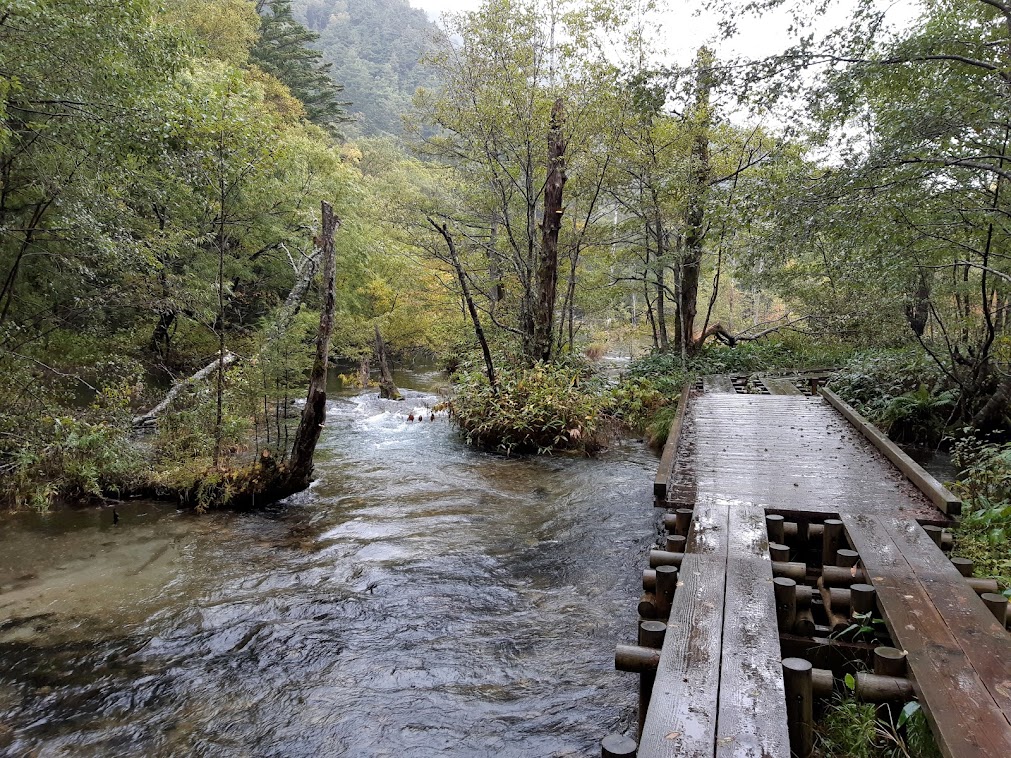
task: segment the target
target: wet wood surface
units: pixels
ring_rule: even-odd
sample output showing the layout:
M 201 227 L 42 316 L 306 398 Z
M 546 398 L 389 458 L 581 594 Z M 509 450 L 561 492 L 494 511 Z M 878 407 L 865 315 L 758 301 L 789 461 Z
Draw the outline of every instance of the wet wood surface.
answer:
M 936 522 L 945 520 L 931 502 L 821 397 L 702 394 L 692 399 L 685 424 L 692 428 L 692 460 L 681 464 L 693 472 L 699 496 L 757 505 L 778 513 L 838 514 L 844 512 L 876 512 Z
M 736 392 L 732 378 L 728 375 L 711 375 L 703 377 L 703 388 L 706 393 L 718 393 L 733 394 Z
M 765 515 L 772 512 L 804 519 L 842 518 L 849 543 L 860 553 L 895 644 L 908 651 L 908 664 L 919 696 L 946 756 L 1011 756 L 1011 640 L 948 559 L 916 522 L 942 524 L 947 520 L 934 503 L 822 397 L 804 397 L 788 380 L 765 382 L 771 395 L 732 394 L 730 377 L 706 377 L 703 393 L 694 393 L 683 419 L 668 492 L 695 503 L 695 513 L 681 568 L 681 577 L 639 751 L 639 756 L 750 756 L 766 758 L 789 757 L 778 632 Z
M 940 509 L 948 515 L 957 515 L 961 513 L 961 501 L 926 472 L 882 432 L 867 421 L 855 410 L 827 388 L 820 391 L 827 401 L 837 410 L 907 478 L 912 482 Z
M 654 498 L 661 503 L 670 499 L 670 484 L 676 466 L 682 430 L 691 392 L 690 387 L 686 386 L 680 395 L 678 410 L 672 423 L 662 454 L 654 482 Z
M 720 758 L 747 756 L 751 758 L 789 757 L 790 750 L 779 638 L 771 561 L 769 555 L 764 509 L 754 506 L 730 505 L 724 617 L 723 642 L 718 710 L 716 755 Z
M 993 661 L 982 672 L 975 668 L 967 650 L 953 632 L 950 624 L 965 628 L 959 611 L 948 606 L 939 608 L 922 583 L 915 567 L 923 557 L 922 545 L 916 546 L 907 557 L 893 538 L 894 519 L 882 520 L 872 514 L 850 514 L 842 515 L 848 537 L 863 559 L 869 578 L 877 591 L 879 604 L 889 632 L 896 645 L 907 652 L 907 662 L 918 697 L 933 727 L 941 751 L 950 758 L 996 757 L 1011 755 L 1011 723 L 983 679 L 994 675 L 1005 662 Z M 953 591 L 962 585 L 951 581 L 946 591 Z M 991 686 L 1003 686 L 995 679 Z
M 762 382 L 772 395 L 784 395 L 801 396 L 804 394 L 790 379 L 781 378 L 763 377 Z
M 717 708 L 719 693 L 729 516 L 729 508 L 723 505 L 698 504 L 695 512 L 654 684 L 651 702 L 640 741 L 639 756 L 688 757 L 715 756 Z

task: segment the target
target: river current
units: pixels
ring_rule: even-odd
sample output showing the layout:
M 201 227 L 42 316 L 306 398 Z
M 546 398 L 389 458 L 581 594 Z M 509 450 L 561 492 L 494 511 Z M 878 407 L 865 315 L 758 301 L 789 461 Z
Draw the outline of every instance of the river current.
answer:
M 312 489 L 268 509 L 248 514 L 180 512 L 165 504 L 138 502 L 120 505 L 116 526 L 109 508 L 0 517 L 0 756 L 599 756 L 599 740 L 610 731 L 624 731 L 635 717 L 636 677 L 613 671 L 614 644 L 633 641 L 640 568 L 655 534 L 650 492 L 656 459 L 639 441 L 617 441 L 600 458 L 507 458 L 470 449 L 442 415 L 429 421 L 439 374 L 418 372 L 399 375 L 407 401 L 381 401 L 371 392 L 332 395 Z M 407 421 L 411 410 L 426 420 Z

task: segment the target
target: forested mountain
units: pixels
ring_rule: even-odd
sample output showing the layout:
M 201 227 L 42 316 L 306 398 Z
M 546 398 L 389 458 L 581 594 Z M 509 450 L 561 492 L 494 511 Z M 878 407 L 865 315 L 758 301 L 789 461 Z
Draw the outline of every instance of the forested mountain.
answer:
M 413 95 L 418 87 L 433 87 L 438 83 L 435 74 L 420 63 L 424 56 L 438 46 L 442 37 L 437 26 L 431 22 L 423 11 L 411 7 L 408 0 L 293 0 L 292 7 L 297 17 L 311 30 L 320 35 L 314 46 L 322 52 L 334 80 L 343 86 L 345 99 L 351 102 L 350 110 L 358 119 L 358 123 L 345 126 L 344 131 L 369 135 L 402 133 L 401 115 L 409 111 Z

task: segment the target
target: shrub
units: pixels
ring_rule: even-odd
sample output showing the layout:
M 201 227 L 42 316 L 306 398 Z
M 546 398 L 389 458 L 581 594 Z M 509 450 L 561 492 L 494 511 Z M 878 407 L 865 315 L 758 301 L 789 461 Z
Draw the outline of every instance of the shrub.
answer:
M 955 553 L 973 560 L 979 573 L 996 577 L 1004 587 L 1011 586 L 1011 442 L 997 443 L 979 439 L 970 429 L 964 429 L 965 436 L 954 443 L 953 460 L 960 473 L 953 490 L 963 499 L 963 512 L 956 534 Z
M 880 422 L 885 420 L 890 407 L 895 419 L 903 409 L 909 410 L 917 404 L 915 395 L 922 387 L 931 398 L 939 396 L 944 388 L 944 378 L 940 370 L 921 350 L 913 348 L 901 350 L 881 350 L 861 353 L 852 357 L 841 370 L 834 375 L 828 386 L 869 420 Z M 895 406 L 892 402 L 904 395 L 909 397 Z
M 571 362 L 565 365 L 539 363 L 531 367 L 500 367 L 498 371 L 498 389 L 494 392 L 483 372 L 472 370 L 457 374 L 457 391 L 449 405 L 456 421 L 466 435 L 468 443 L 510 454 L 514 452 L 533 452 L 544 454 L 562 450 L 574 450 L 589 453 L 602 447 L 612 422 L 610 413 L 612 400 L 600 382 L 593 379 L 584 366 Z
M 52 416 L 40 416 L 26 424 L 24 418 L 5 416 L 0 419 L 0 426 L 21 444 L 4 452 L 0 488 L 0 499 L 17 508 L 28 506 L 45 512 L 56 500 L 79 500 L 131 489 L 142 475 L 143 458 L 129 438 L 129 415 L 120 407 L 109 408 L 104 404 L 116 391 L 107 391 L 89 408 L 76 417 L 65 413 Z
M 889 437 L 898 442 L 913 442 L 932 445 L 940 441 L 949 415 L 955 403 L 955 392 L 945 391 L 934 394 L 922 383 L 917 390 L 904 393 L 892 399 L 883 410 L 882 417 Z

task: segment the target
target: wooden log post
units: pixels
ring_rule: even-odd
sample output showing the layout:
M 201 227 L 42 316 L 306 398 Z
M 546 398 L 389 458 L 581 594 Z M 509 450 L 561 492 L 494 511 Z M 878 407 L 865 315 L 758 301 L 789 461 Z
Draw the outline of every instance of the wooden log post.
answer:
M 793 634 L 803 637 L 812 637 L 816 631 L 814 618 L 811 608 L 814 604 L 813 596 L 808 608 L 800 608 L 797 610 L 796 619 L 793 630 Z
M 639 616 L 646 619 L 657 619 L 657 610 L 655 593 L 652 591 L 642 593 L 638 602 L 637 609 Z
M 601 758 L 635 758 L 638 746 L 635 740 L 625 735 L 615 734 L 609 734 L 601 741 Z
M 683 553 L 676 553 L 652 549 L 649 554 L 649 566 L 654 569 L 663 565 L 669 565 L 678 567 L 681 565 L 684 555 Z
M 873 658 L 873 673 L 884 676 L 900 677 L 905 675 L 907 670 L 906 652 L 893 647 L 885 646 L 880 646 L 874 649 Z
M 666 512 L 663 517 L 664 528 L 668 533 L 673 534 L 675 533 L 676 525 L 676 515 L 670 512 Z
M 684 551 L 687 538 L 683 535 L 674 534 L 667 537 L 665 543 L 666 550 L 669 552 L 683 553 Z
M 986 606 L 1001 625 L 1006 627 L 1007 623 L 1008 598 L 1001 594 L 988 592 L 981 595 L 981 598 Z
M 797 614 L 797 584 L 795 580 L 783 577 L 778 577 L 773 579 L 777 619 L 779 629 L 784 632 L 789 632 L 794 628 Z
M 802 582 L 806 578 L 807 570 L 807 565 L 799 562 L 788 562 L 772 561 L 773 576 L 778 576 L 791 578 L 798 582 Z
M 793 541 L 801 542 L 805 548 L 808 540 L 820 540 L 823 534 L 823 528 L 821 524 L 810 524 L 807 522 L 784 522 L 784 541 L 788 542 Z
M 687 536 L 689 529 L 693 513 L 692 509 L 680 508 L 675 511 L 675 524 L 674 535 Z
M 798 609 L 804 609 L 809 608 L 815 590 L 810 586 L 802 584 L 798 584 L 796 587 L 796 605 Z
M 836 555 L 839 547 L 843 532 L 843 522 L 838 519 L 826 519 L 823 526 L 822 549 L 822 566 L 836 566 Z
M 812 663 L 800 658 L 786 658 L 782 662 L 789 734 L 792 754 L 798 758 L 810 758 L 813 752 L 813 686 Z
M 851 625 L 848 618 L 832 606 L 831 588 L 822 587 L 820 590 L 820 599 L 823 605 L 825 614 L 829 624 L 835 632 L 844 630 Z M 837 589 L 837 596 L 840 600 L 844 596 Z M 837 605 L 843 605 L 840 601 Z
M 774 514 L 766 515 L 766 524 L 769 543 L 779 543 L 781 544 L 785 542 L 784 525 L 785 520 L 783 516 Z
M 857 616 L 869 619 L 876 612 L 876 590 L 872 585 L 861 583 L 857 583 L 850 586 L 850 614 L 851 618 Z
M 963 577 L 972 577 L 974 572 L 974 562 L 972 559 L 961 557 L 951 557 L 951 562 Z
M 817 668 L 812 668 L 812 689 L 814 697 L 827 697 L 831 696 L 834 690 L 834 676 L 832 670 Z
M 664 622 L 657 621 L 644 621 L 639 624 L 639 646 L 658 650 L 662 649 L 667 626 Z M 639 734 L 642 734 L 655 680 L 656 675 L 655 671 L 645 671 L 640 675 L 638 720 Z
M 923 529 L 934 543 L 940 548 L 944 531 L 942 527 L 931 525 L 924 525 Z
M 789 548 L 786 544 L 770 542 L 769 545 L 769 549 L 770 555 L 773 561 L 784 562 L 789 562 Z
M 655 591 L 655 569 L 644 569 L 642 573 L 642 586 L 644 591 L 651 592 Z
M 840 548 L 836 554 L 836 566 L 848 568 L 856 565 L 859 560 L 859 554 L 854 550 L 846 548 Z
M 979 577 L 967 577 L 966 580 L 972 589 L 979 595 L 990 593 L 998 593 L 999 589 L 998 582 L 994 579 Z
M 659 663 L 661 650 L 634 645 L 617 645 L 615 652 L 615 670 L 633 673 L 656 672 Z
M 678 576 L 678 568 L 672 565 L 656 566 L 656 587 L 655 591 L 657 618 L 665 620 L 669 617 L 676 588 Z
M 897 702 L 904 702 L 912 699 L 915 695 L 911 681 L 902 677 L 887 676 L 864 672 L 858 672 L 855 676 L 855 695 L 862 701 L 872 703 Z

